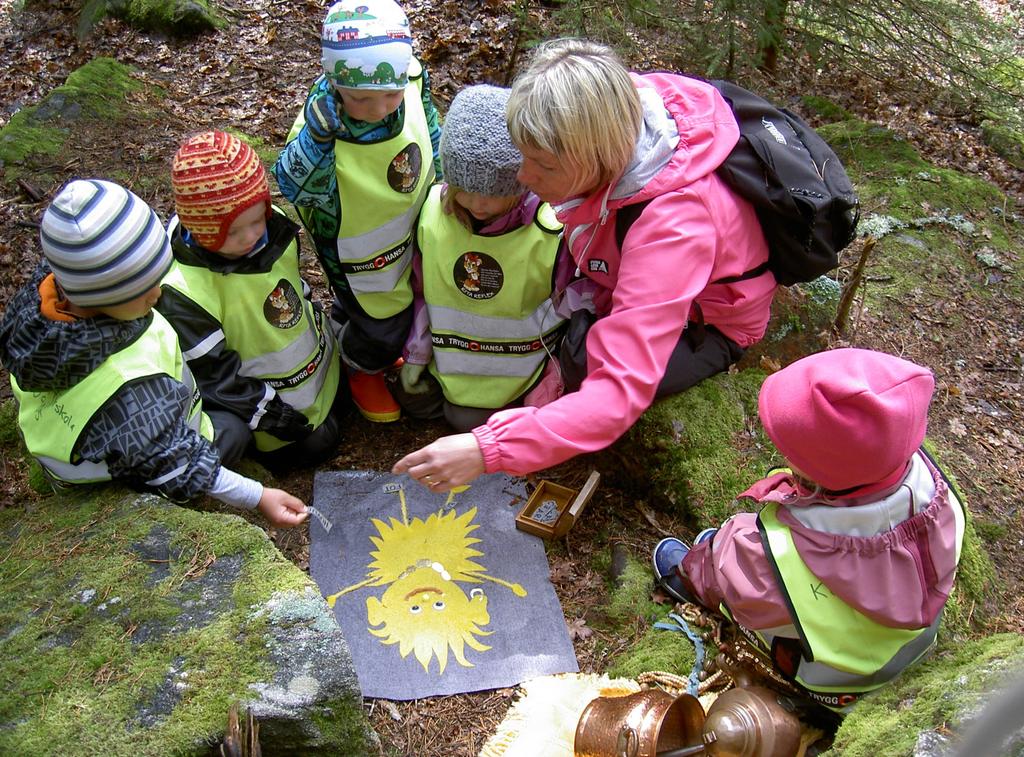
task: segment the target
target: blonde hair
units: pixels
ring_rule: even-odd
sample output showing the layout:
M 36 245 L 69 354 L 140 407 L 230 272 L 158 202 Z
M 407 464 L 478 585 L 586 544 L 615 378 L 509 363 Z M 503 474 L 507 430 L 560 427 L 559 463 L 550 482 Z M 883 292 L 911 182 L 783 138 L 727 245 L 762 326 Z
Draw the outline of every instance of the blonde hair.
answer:
M 608 46 L 580 39 L 564 38 L 546 42 L 537 48 L 527 68 L 514 81 L 507 107 L 508 126 L 513 142 L 520 147 L 527 146 L 549 152 L 568 165 L 577 178 L 574 194 L 589 192 L 618 178 L 624 171 L 632 156 L 640 130 L 642 111 L 639 97 L 628 72 L 614 52 Z

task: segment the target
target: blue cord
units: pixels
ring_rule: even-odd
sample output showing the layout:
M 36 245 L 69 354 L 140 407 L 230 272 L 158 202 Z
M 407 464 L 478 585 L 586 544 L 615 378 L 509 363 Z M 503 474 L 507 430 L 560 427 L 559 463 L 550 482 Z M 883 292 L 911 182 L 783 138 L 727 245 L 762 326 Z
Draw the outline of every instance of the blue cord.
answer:
M 703 643 L 700 635 L 694 632 L 683 617 L 675 613 L 669 613 L 668 618 L 675 622 L 661 621 L 654 624 L 654 628 L 685 633 L 695 646 L 695 661 L 688 679 L 687 693 L 697 697 L 698 692 L 699 674 L 703 667 L 705 652 Z

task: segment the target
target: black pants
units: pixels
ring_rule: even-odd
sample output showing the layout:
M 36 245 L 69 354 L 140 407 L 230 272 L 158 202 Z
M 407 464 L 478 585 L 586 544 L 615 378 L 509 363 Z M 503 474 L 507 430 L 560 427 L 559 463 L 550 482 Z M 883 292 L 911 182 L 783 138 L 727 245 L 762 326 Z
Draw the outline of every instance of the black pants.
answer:
M 692 321 L 684 331 L 668 362 L 665 373 L 654 396 L 658 399 L 679 393 L 716 374 L 726 370 L 743 356 L 746 350 L 721 333 L 716 327 Z M 595 319 L 587 310 L 574 313 L 560 351 L 559 358 L 566 393 L 577 391 L 587 371 L 586 336 Z
M 425 391 L 415 394 L 406 393 L 397 377 L 389 382 L 389 389 L 405 414 L 410 417 L 425 420 L 435 420 L 443 417 L 456 432 L 466 432 L 486 422 L 492 414 L 501 410 L 522 405 L 522 397 L 502 408 L 480 408 L 457 405 L 445 399 L 441 385 L 432 374 L 425 370 L 419 380 L 420 384 L 429 388 Z
M 340 326 L 340 345 L 343 362 L 350 367 L 369 373 L 375 373 L 390 367 L 400 357 L 413 320 L 413 305 L 393 316 L 382 319 L 374 318 L 366 313 L 349 289 L 336 288 L 334 301 L 331 312 L 331 320 Z
M 228 411 L 220 410 L 210 410 L 205 412 L 210 418 L 214 428 L 214 440 L 213 445 L 219 455 L 222 465 L 230 468 L 242 458 L 253 438 L 252 432 L 244 421 L 236 415 Z
M 326 418 L 313 432 L 303 439 L 278 449 L 265 452 L 256 451 L 254 447 L 249 455 L 272 471 L 278 471 L 314 467 L 334 457 L 337 451 L 346 419 L 353 407 L 347 382 L 343 373 L 339 381 L 337 393 L 331 408 Z

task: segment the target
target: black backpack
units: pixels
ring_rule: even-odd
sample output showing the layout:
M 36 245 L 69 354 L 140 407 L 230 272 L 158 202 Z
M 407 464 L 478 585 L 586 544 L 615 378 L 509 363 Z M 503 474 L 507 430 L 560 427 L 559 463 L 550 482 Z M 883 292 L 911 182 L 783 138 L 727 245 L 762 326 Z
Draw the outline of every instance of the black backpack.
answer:
M 766 100 L 731 82 L 716 80 L 710 82 L 723 96 L 732 109 L 740 129 L 740 140 L 716 172 L 725 183 L 754 206 L 769 248 L 768 262 L 738 276 L 718 280 L 714 283 L 729 283 L 755 277 L 770 269 L 777 280 L 782 285 L 810 281 L 838 266 L 838 253 L 854 239 L 859 215 L 859 202 L 841 162 L 825 141 L 799 117 L 786 109 L 778 108 Z M 620 208 L 616 222 L 616 236 L 620 249 L 626 232 L 648 203 L 638 203 Z

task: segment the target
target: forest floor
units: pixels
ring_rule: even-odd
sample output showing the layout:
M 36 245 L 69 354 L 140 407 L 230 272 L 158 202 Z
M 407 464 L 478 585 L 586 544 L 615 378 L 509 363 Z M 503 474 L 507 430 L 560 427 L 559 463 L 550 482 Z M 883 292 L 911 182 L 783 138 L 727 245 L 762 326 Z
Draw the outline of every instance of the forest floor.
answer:
M 236 129 L 280 147 L 319 67 L 319 28 L 324 4 L 310 0 L 259 0 L 229 3 L 233 25 L 219 33 L 183 41 L 135 31 L 116 21 L 103 21 L 84 42 L 75 37 L 74 1 L 35 4 L 32 11 L 14 11 L 12 2 L 0 0 L 0 38 L 7 62 L 0 71 L 0 124 L 65 81 L 70 72 L 101 54 L 138 67 L 142 80 L 163 88 L 177 122 L 141 124 L 129 132 L 90 126 L 90 134 L 76 136 L 81 155 L 60 168 L 61 182 L 37 188 L 49 199 L 65 179 L 128 171 L 135 176 L 163 176 L 159 185 L 169 188 L 170 158 L 185 136 L 207 128 Z M 991 524 L 989 546 L 1005 587 L 990 630 L 1018 631 L 1024 626 L 1024 563 L 1018 558 L 1024 545 L 1024 513 L 1019 494 L 1024 488 L 1024 326 L 1020 301 L 994 297 L 991 310 L 963 320 L 964 327 L 951 328 L 934 314 L 958 307 L 953 280 L 947 298 L 925 311 L 898 302 L 884 315 L 861 318 L 849 342 L 907 356 L 934 369 L 938 386 L 929 433 L 945 448 L 956 449 L 960 456 L 953 469 L 979 522 Z M 406 0 L 418 52 L 431 73 L 434 94 L 442 112 L 461 86 L 481 82 L 508 84 L 520 59 L 517 17 L 513 0 Z M 931 113 L 921 103 L 892 100 L 869 82 L 817 74 L 813 93 L 830 98 L 857 116 L 884 124 L 902 135 L 931 162 L 986 177 L 1007 192 L 1009 209 L 1024 213 L 1024 178 L 981 144 L 976 127 Z M 607 596 L 607 577 L 593 571 L 595 553 L 610 548 L 597 535 L 611 533 L 636 557 L 643 560 L 659 537 L 689 527 L 666 516 L 658 526 L 641 515 L 628 493 L 606 486 L 589 510 L 589 517 L 549 554 L 553 582 L 568 619 L 579 628 Z M 390 753 L 406 755 L 474 755 L 507 711 L 513 689 L 401 703 L 367 701 L 372 722 Z M 35 227 L 46 201 L 35 201 L 0 177 L 0 303 L 7 302 L 35 266 L 39 254 Z M 445 432 L 444 426 L 405 421 L 381 427 L 354 417 L 337 458 L 327 467 L 388 469 L 399 457 Z M 631 645 L 632 638 L 611 638 L 596 629 L 573 636 L 581 671 L 602 671 L 604 660 Z M 13 506 L 30 495 L 23 471 L 5 464 L 0 472 L 0 506 Z M 283 552 L 303 569 L 308 569 L 308 528 L 270 533 Z M 588 461 L 580 459 L 545 473 L 545 477 L 575 486 L 583 481 Z M 313 474 L 302 471 L 278 482 L 306 500 L 311 496 Z M 165 219 L 172 212 L 170 192 L 143 195 Z M 810 90 L 796 70 L 776 90 L 793 93 Z M 306 273 L 313 282 L 324 282 L 314 263 Z M 657 67 L 656 54 L 634 64 Z M 0 399 L 10 396 L 5 380 Z

